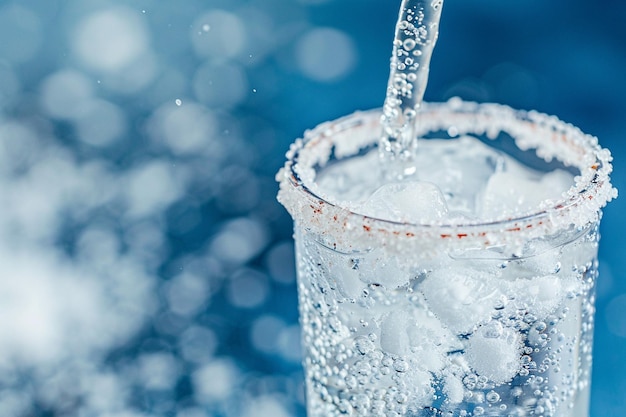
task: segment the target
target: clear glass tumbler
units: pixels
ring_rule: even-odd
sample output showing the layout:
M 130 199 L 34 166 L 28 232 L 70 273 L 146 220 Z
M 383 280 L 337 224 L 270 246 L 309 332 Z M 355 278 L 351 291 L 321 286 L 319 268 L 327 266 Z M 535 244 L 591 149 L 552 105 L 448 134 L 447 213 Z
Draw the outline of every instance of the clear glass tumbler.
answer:
M 609 181 L 611 154 L 598 146 L 596 139 L 554 118 L 535 112 L 519 112 L 502 105 L 466 103 L 454 99 L 446 104 L 427 105 L 421 115 L 418 137 L 472 135 L 547 173 L 559 164 L 576 173 L 576 183 L 557 203 L 539 208 L 528 216 L 462 224 L 407 224 L 366 217 L 324 199 L 315 181 L 328 165 L 354 157 L 376 146 L 380 129 L 378 111 L 362 112 L 317 127 L 292 146 L 286 164 L 277 177 L 281 185 L 279 199 L 294 217 L 300 314 L 302 327 L 308 415 L 313 417 L 349 415 L 380 416 L 588 416 L 594 311 L 594 289 L 598 271 L 597 254 L 601 208 L 617 194 Z

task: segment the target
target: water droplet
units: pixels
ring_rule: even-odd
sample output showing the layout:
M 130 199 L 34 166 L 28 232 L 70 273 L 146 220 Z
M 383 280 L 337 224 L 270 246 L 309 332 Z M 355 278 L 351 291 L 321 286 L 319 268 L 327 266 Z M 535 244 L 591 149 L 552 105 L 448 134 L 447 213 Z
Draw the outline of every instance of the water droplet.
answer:
M 177 106 L 181 106 L 182 105 L 182 101 L 181 99 L 177 99 L 176 98 L 175 103 Z
M 252 90 L 253 93 L 256 93 L 257 91 L 256 87 L 255 89 L 254 87 Z
M 205 24 L 202 26 L 202 30 L 205 32 L 209 32 L 211 29 L 211 28 L 209 24 Z

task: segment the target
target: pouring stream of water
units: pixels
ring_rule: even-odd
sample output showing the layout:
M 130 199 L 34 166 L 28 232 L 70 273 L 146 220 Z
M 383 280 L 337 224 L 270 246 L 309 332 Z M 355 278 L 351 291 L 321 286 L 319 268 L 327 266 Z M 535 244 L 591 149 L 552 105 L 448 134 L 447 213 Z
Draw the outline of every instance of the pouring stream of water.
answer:
M 427 83 L 430 60 L 438 35 L 443 0 L 403 0 L 397 24 L 390 67 L 390 74 L 381 122 L 383 130 L 379 144 L 380 154 L 383 165 L 389 167 L 387 174 L 390 180 L 399 180 L 417 173 L 413 159 L 418 145 L 415 130 L 417 115 L 422 102 Z

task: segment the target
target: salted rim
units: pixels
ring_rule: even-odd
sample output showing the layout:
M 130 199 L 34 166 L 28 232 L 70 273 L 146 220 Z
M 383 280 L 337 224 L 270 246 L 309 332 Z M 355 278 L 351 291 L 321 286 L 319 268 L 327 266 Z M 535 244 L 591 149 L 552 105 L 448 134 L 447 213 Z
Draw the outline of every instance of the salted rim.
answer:
M 501 104 L 465 102 L 456 97 L 445 103 L 425 103 L 421 112 L 417 135 L 435 131 L 449 131 L 453 136 L 471 133 L 495 139 L 501 131 L 510 134 L 519 150 L 535 149 L 537 156 L 548 162 L 555 159 L 580 171 L 573 186 L 563 194 L 561 199 L 522 216 L 456 224 L 441 222 L 407 223 L 386 220 L 355 213 L 327 199 L 315 182 L 315 166 L 323 167 L 333 152 L 339 158 L 351 156 L 367 145 L 376 143 L 380 129 L 380 110 L 358 112 L 334 121 L 324 123 L 305 133 L 304 138 L 296 140 L 287 153 L 287 161 L 276 177 L 280 185 L 278 199 L 286 208 L 298 224 L 327 238 L 334 244 L 349 249 L 375 240 L 378 244 L 404 246 L 411 250 L 413 245 L 438 244 L 451 241 L 471 245 L 490 246 L 506 244 L 511 240 L 526 240 L 541 236 L 552 235 L 560 230 L 586 227 L 599 220 L 602 208 L 618 194 L 610 182 L 612 156 L 609 151 L 599 146 L 597 138 L 583 133 L 577 128 L 554 117 L 534 111 L 520 111 Z

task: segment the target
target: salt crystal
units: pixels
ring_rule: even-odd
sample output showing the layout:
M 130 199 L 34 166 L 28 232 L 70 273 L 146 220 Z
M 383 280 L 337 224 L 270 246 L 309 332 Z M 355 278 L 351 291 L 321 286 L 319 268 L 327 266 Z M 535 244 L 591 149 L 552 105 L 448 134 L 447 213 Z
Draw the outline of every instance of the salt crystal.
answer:
M 383 185 L 374 192 L 358 210 L 368 216 L 399 222 L 420 223 L 439 220 L 445 217 L 448 211 L 444 196 L 436 185 L 428 182 L 404 182 Z
M 424 109 L 429 111 L 429 116 L 421 121 L 418 134 L 454 129 L 454 135 L 483 134 L 494 138 L 503 130 L 513 137 L 518 148 L 524 151 L 536 150 L 536 155 L 548 161 L 557 160 L 578 172 L 573 188 L 556 190 L 551 199 L 568 198 L 571 204 L 557 210 L 556 216 L 546 216 L 541 223 L 515 234 L 494 234 L 490 240 L 491 245 L 506 244 L 524 237 L 532 238 L 573 224 L 580 228 L 598 220 L 600 209 L 617 196 L 617 192 L 610 182 L 609 176 L 612 170 L 610 152 L 599 147 L 597 138 L 586 135 L 576 128 L 553 117 L 536 112 L 519 112 L 502 105 L 458 102 L 439 105 L 425 105 Z M 370 132 L 379 128 L 380 112 L 375 111 L 353 115 L 333 122 L 325 123 L 306 133 L 304 139 L 298 139 L 287 154 L 289 160 L 277 176 L 280 186 L 279 198 L 299 224 L 305 224 L 315 233 L 338 236 L 352 242 L 368 242 L 373 238 L 381 237 L 387 240 L 386 250 L 392 255 L 424 250 L 424 241 L 440 243 L 444 246 L 460 246 L 485 243 L 482 234 L 469 235 L 461 241 L 453 240 L 438 241 L 432 238 L 440 237 L 440 231 L 435 228 L 420 230 L 426 239 L 405 240 L 403 233 L 397 233 L 398 239 L 403 239 L 402 244 L 393 244 L 389 232 L 399 232 L 399 226 L 379 223 L 350 213 L 361 200 L 347 198 L 342 194 L 325 193 L 326 188 L 315 182 L 324 175 L 316 172 L 318 167 L 326 169 L 339 164 L 329 163 L 333 154 L 339 160 L 354 155 L 374 144 L 379 139 Z M 311 193 L 333 204 L 321 206 L 310 204 Z M 380 172 L 380 168 L 372 165 L 363 170 L 363 176 L 367 177 Z M 533 181 L 541 186 L 540 172 L 527 179 Z M 525 215 L 514 211 L 503 216 Z M 493 213 L 502 218 L 502 213 L 494 208 Z M 502 164 L 496 163 L 496 171 L 501 172 Z M 343 187 L 348 191 L 352 189 L 345 181 Z M 451 203 L 450 208 L 454 211 L 461 210 Z M 439 223 L 451 223 L 448 217 Z M 539 208 L 548 209 L 548 202 Z M 362 177 L 357 181 L 352 185 L 362 183 Z M 455 121 L 451 128 L 451 114 Z M 568 140 L 554 140 L 562 136 Z M 511 171 L 508 162 L 505 170 Z M 482 206 L 482 199 L 476 206 Z
M 467 334 L 472 332 L 474 328 L 484 322 L 489 320 L 495 306 L 501 298 L 502 294 L 497 285 L 496 279 L 488 274 L 477 271 L 470 271 L 465 269 L 449 268 L 435 271 L 429 274 L 419 288 L 426 298 L 429 308 L 441 321 L 445 326 L 457 334 Z
M 500 335 L 496 337 L 489 326 L 484 326 L 469 337 L 467 344 L 466 353 L 470 367 L 480 376 L 486 377 L 491 381 L 497 384 L 507 383 L 513 379 L 521 367 L 520 356 L 521 358 L 521 346 L 519 333 L 508 328 L 503 328 Z

